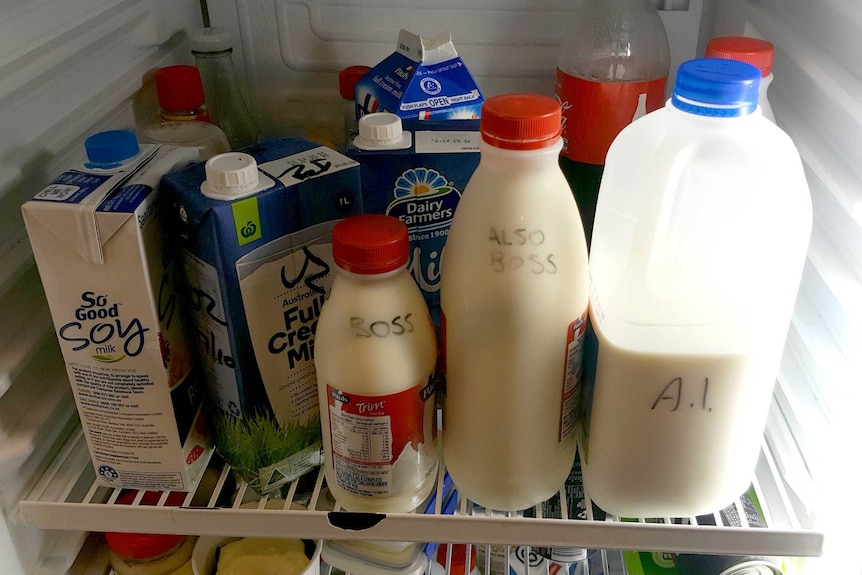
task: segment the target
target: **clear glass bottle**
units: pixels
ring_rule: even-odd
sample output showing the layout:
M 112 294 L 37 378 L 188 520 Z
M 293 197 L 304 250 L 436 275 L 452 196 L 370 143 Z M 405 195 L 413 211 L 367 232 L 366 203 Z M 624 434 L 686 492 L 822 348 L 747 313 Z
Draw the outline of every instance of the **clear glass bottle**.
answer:
M 560 158 L 560 165 L 578 204 L 588 244 L 590 244 L 598 190 L 608 148 L 618 133 L 634 119 L 663 106 L 670 59 L 666 32 L 652 0 L 585 0 L 574 14 L 558 56 L 555 94 L 562 107 L 563 121 L 562 139 L 564 143 Z
M 211 111 L 212 120 L 226 135 L 232 149 L 248 146 L 259 142 L 261 137 L 259 128 L 243 99 L 232 58 L 233 49 L 230 37 L 225 28 L 209 27 L 193 30 L 189 34 L 189 39 L 196 66 L 200 73 L 208 105 Z

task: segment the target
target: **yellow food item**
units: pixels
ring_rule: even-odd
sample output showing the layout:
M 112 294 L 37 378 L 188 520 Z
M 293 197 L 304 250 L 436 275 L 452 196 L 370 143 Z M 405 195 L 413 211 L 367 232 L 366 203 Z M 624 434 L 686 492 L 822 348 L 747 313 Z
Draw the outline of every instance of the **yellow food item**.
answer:
M 297 539 L 261 538 L 243 538 L 223 546 L 220 551 L 216 575 L 245 575 L 253 573 L 255 575 L 298 575 L 309 565 L 309 560 L 305 553 L 305 547 L 302 541 Z

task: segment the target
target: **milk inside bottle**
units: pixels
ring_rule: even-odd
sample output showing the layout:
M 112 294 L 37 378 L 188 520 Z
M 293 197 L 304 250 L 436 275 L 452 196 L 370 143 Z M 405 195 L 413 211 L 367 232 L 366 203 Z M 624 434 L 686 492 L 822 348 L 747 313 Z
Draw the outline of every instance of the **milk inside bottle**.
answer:
M 598 340 L 593 389 L 585 384 L 581 407 L 585 419 L 581 441 L 586 489 L 603 510 L 621 516 L 694 516 L 722 508 L 748 488 L 759 451 L 774 382 L 806 254 L 811 226 L 811 201 L 798 152 L 788 135 L 760 115 L 757 105 L 760 71 L 748 64 L 722 59 L 688 61 L 680 66 L 672 98 L 664 108 L 639 119 L 621 133 L 610 148 L 601 187 L 590 258 L 591 277 L 590 318 Z
M 574 402 L 580 376 L 588 294 L 587 248 L 578 209 L 556 159 L 560 150 L 560 106 L 552 97 L 514 94 L 489 98 L 482 107 L 480 161 L 455 212 L 442 263 L 441 299 L 446 383 L 443 416 L 443 448 L 446 465 L 460 494 L 486 507 L 503 510 L 526 509 L 548 498 L 561 487 L 572 465 L 576 448 Z
M 368 214 L 344 219 L 333 228 L 332 249 L 338 272 L 318 323 L 316 361 L 327 484 L 338 501 L 349 511 L 388 512 L 411 512 L 426 499 L 434 486 L 438 459 L 435 402 L 436 333 L 424 297 L 407 269 L 409 254 L 408 228 L 400 219 L 380 214 Z

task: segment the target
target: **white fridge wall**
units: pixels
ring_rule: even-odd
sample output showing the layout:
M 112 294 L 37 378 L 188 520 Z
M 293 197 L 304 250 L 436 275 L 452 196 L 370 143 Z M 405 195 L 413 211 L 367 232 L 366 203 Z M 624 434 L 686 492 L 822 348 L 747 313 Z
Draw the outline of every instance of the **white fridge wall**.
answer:
M 442 32 L 451 32 L 454 44 L 486 97 L 506 92 L 526 91 L 553 95 L 558 48 L 565 36 L 567 24 L 577 13 L 578 0 L 429 0 L 421 3 L 396 0 L 208 0 L 211 25 L 228 28 L 238 40 L 235 50 L 235 64 L 246 73 L 249 97 L 267 135 L 291 135 L 322 139 L 339 144 L 342 127 L 342 108 L 338 93 L 337 72 L 348 65 L 374 65 L 394 51 L 400 28 L 429 37 Z M 696 56 L 705 13 L 711 12 L 712 1 L 694 0 L 657 1 L 668 34 L 671 50 L 672 77 L 678 63 Z
M 156 68 L 188 58 L 183 29 L 201 24 L 201 13 L 197 2 L 162 0 L 10 0 L 0 3 L 0 323 L 4 328 L 0 336 L 0 574 L 64 574 L 84 540 L 84 533 L 36 529 L 22 524 L 17 503 L 29 493 L 64 442 L 78 427 L 77 414 L 40 281 L 33 262 L 19 206 L 83 154 L 83 138 L 105 128 L 131 127 L 152 117 L 154 96 L 151 79 Z

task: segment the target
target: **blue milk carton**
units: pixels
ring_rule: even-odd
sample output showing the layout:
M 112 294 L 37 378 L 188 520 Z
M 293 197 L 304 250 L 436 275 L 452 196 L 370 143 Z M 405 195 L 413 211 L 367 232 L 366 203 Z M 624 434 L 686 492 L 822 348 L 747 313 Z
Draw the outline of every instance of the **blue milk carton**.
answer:
M 359 168 L 357 162 L 330 149 L 303 139 L 274 139 L 240 152 L 229 152 L 164 177 L 164 185 L 171 194 L 183 252 L 200 355 L 214 406 L 217 450 L 260 495 L 272 493 L 322 462 L 320 426 L 314 358 L 314 336 L 317 319 L 333 280 L 330 230 L 338 220 L 361 211 Z
M 449 33 L 444 33 L 428 39 L 401 29 L 396 51 L 375 66 L 356 84 L 355 95 L 357 117 L 370 113 L 387 111 L 406 119 L 478 119 L 484 99 L 476 83 L 454 47 Z
M 412 276 L 419 286 L 429 307 L 436 329 L 440 334 L 440 265 L 451 221 L 463 190 L 479 163 L 479 120 L 403 121 L 390 113 L 366 115 L 360 122 L 360 132 L 346 152 L 361 164 L 363 208 L 366 213 L 383 213 L 399 218 L 408 226 L 411 251 L 408 267 Z M 389 145 L 376 145 L 363 135 L 370 121 L 377 122 L 378 134 L 388 129 Z M 379 122 L 391 122 L 385 127 Z

